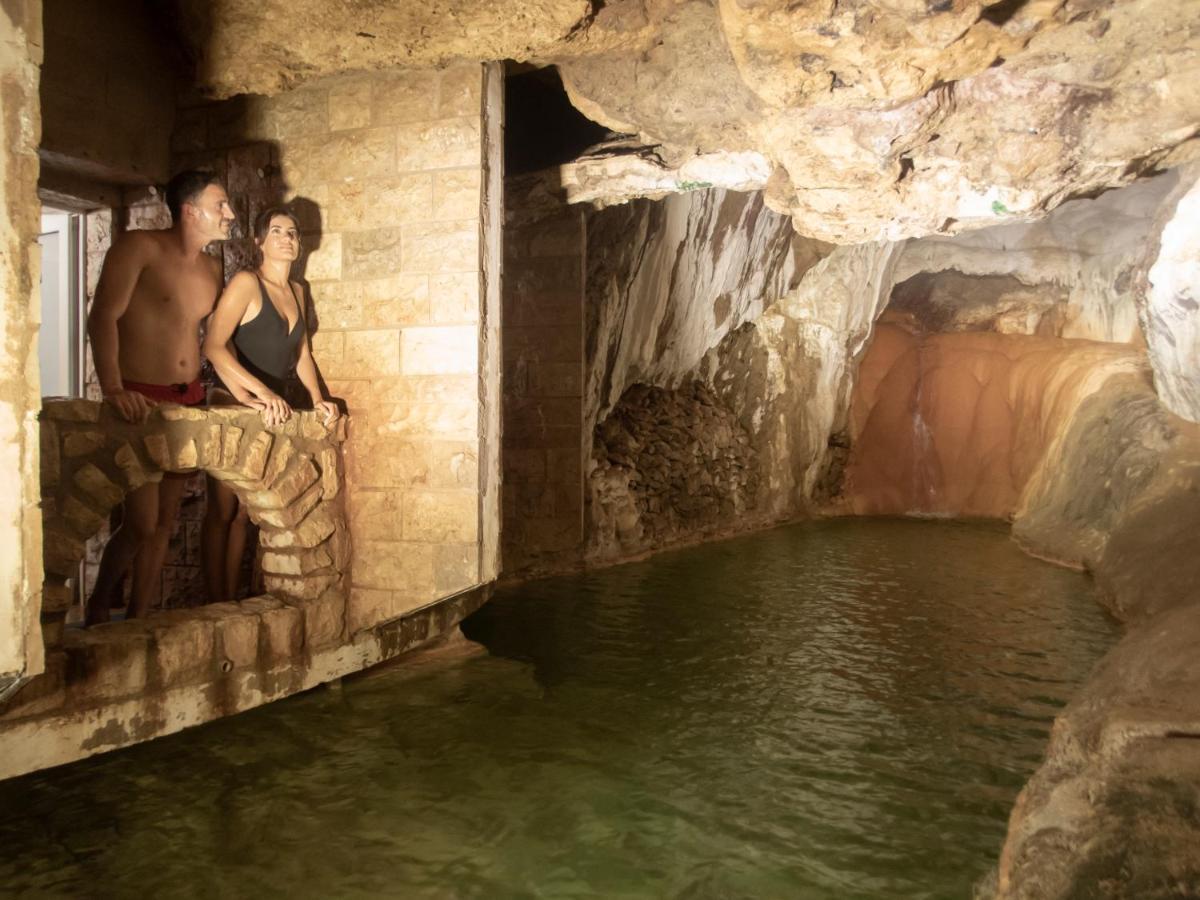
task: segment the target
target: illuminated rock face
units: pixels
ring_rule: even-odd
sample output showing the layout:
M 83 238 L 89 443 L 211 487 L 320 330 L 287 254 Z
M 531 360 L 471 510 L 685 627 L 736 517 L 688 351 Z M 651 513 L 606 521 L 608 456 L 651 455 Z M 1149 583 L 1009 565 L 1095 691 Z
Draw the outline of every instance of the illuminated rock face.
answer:
M 897 324 L 878 324 L 873 341 L 860 367 L 851 410 L 852 449 L 846 475 L 848 507 L 857 514 L 916 514 L 1008 518 L 1013 514 L 1025 488 L 1052 441 L 1059 435 L 1078 403 L 1102 379 L 1120 371 L 1145 374 L 1139 354 L 1121 346 L 1032 336 L 989 333 L 915 334 Z
M 273 93 L 312 77 L 349 70 L 439 66 L 453 61 L 508 58 L 559 63 L 572 100 L 589 118 L 658 146 L 670 168 L 703 154 L 744 154 L 745 171 L 739 176 L 726 172 L 719 183 L 766 189 L 771 207 L 792 214 L 799 232 L 836 243 L 855 243 L 960 231 L 1038 217 L 1073 196 L 1128 183 L 1141 174 L 1200 156 L 1194 136 L 1200 117 L 1200 44 L 1197 5 L 1169 0 L 1084 3 L 1053 0 L 985 5 L 973 0 L 793 4 L 784 0 L 700 2 L 661 0 L 526 0 L 498 5 L 469 2 L 383 4 L 362 0 L 334 5 L 302 0 L 178 0 L 203 88 L 222 97 L 241 92 Z M 647 194 L 662 190 L 660 180 L 647 176 Z

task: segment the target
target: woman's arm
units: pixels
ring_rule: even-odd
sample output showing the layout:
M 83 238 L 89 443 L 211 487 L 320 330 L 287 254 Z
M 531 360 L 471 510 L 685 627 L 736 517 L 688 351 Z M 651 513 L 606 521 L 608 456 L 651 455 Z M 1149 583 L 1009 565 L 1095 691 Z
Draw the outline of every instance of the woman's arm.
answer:
M 258 298 L 256 280 L 250 272 L 242 272 L 234 276 L 224 290 L 210 319 L 203 348 L 205 355 L 212 363 L 222 381 L 238 401 L 262 410 L 266 424 L 276 424 L 285 420 L 291 412 L 286 403 L 241 365 L 229 346 L 234 330 L 244 317 L 251 303 Z
M 307 330 L 307 322 L 305 322 L 306 333 L 300 344 L 300 352 L 296 367 L 297 376 L 309 394 L 315 411 L 323 414 L 327 424 L 337 418 L 340 414 L 337 406 L 323 397 L 315 363 L 311 353 L 310 342 L 311 336 Z M 301 301 L 304 289 L 297 283 L 292 282 L 293 293 L 297 300 L 299 315 L 304 318 L 304 305 Z

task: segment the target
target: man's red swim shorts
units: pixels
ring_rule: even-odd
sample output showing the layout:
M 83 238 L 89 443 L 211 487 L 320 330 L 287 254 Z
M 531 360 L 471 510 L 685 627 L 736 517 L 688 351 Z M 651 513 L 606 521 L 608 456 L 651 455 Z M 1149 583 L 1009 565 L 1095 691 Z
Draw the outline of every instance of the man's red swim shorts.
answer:
M 134 391 L 156 402 L 164 402 L 175 403 L 186 406 L 197 406 L 205 404 L 206 392 L 200 381 L 196 379 L 189 383 L 182 383 L 163 385 L 125 381 L 124 386 L 126 390 Z

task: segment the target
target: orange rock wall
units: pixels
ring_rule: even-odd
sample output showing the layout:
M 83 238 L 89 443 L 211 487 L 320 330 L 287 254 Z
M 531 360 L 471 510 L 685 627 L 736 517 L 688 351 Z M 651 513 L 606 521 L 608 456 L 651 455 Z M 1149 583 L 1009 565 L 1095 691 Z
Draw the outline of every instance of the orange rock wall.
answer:
M 1114 365 L 1136 368 L 1140 356 L 1128 346 L 1036 336 L 977 333 L 919 335 L 896 323 L 881 322 L 863 359 L 851 403 L 851 449 L 844 495 L 850 511 L 857 514 L 919 514 L 1009 518 L 1015 511 L 1022 494 L 1051 442 L 1062 432 L 1079 401 L 1093 390 L 1099 373 L 1110 374 Z

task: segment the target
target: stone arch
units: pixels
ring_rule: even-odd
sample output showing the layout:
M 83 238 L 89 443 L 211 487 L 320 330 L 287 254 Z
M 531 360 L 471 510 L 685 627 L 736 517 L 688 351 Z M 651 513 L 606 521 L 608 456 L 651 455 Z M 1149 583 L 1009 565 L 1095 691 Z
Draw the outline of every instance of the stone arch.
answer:
M 78 400 L 45 402 L 41 419 L 41 471 L 45 578 L 42 617 L 47 646 L 57 646 L 71 597 L 66 581 L 77 573 L 87 539 L 97 532 L 111 509 L 130 491 L 162 477 L 163 473 L 202 469 L 232 487 L 259 528 L 267 595 L 288 603 L 321 604 L 328 627 L 321 630 L 328 641 L 341 637 L 344 613 L 350 549 L 341 493 L 342 469 L 340 445 L 344 440 L 344 421 L 328 430 L 315 412 L 299 412 L 281 426 L 266 428 L 257 412 L 238 407 L 196 409 L 170 405 L 159 406 L 143 424 L 128 424 L 102 403 Z

